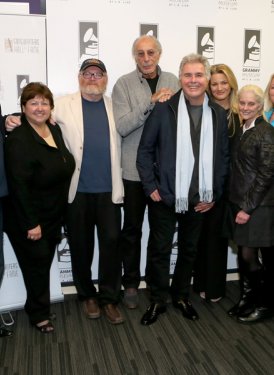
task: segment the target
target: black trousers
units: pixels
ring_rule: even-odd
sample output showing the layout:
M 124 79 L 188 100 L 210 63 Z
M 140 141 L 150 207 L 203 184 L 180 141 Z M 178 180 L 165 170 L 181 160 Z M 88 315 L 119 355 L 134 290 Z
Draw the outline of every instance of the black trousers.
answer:
M 74 283 L 80 300 L 84 300 L 97 297 L 96 289 L 93 282 L 91 268 L 94 254 L 95 234 L 95 226 L 97 229 L 99 252 L 98 280 L 99 288 L 99 299 L 101 304 L 118 303 L 120 294 L 121 284 L 121 258 L 119 248 L 119 242 L 121 230 L 121 210 L 119 205 L 112 203 L 111 197 L 111 193 L 77 193 L 73 202 L 68 207 L 66 222 L 68 233 L 68 240 L 70 248 Z
M 26 289 L 27 295 L 25 306 L 25 310 L 29 317 L 31 323 L 36 324 L 45 320 L 49 319 L 50 311 L 50 270 L 56 247 L 58 241 L 58 237 L 48 238 L 43 237 L 37 241 L 28 240 L 22 233 L 8 231 L 8 236 L 17 258 L 21 269 Z
M 4 274 L 4 269 L 5 265 L 4 261 L 3 244 L 3 215 L 2 204 L 2 200 L 0 197 L 0 288 L 1 286 L 2 281 Z
M 174 207 L 168 207 L 162 202 L 153 202 L 150 206 L 149 214 L 150 226 L 150 255 L 151 259 L 150 266 L 151 294 L 151 301 L 165 304 L 170 290 L 173 300 L 189 297 L 192 273 L 197 253 L 197 247 L 204 217 L 203 214 L 194 212 L 194 207 L 190 206 L 188 211 L 183 214 L 176 214 Z M 171 288 L 169 288 L 169 282 L 170 258 L 175 231 L 176 221 L 178 221 L 178 255 L 172 281 Z
M 193 287 L 196 292 L 205 292 L 207 298 L 212 299 L 225 296 L 226 284 L 227 263 L 228 245 L 228 239 L 223 236 L 222 233 L 224 222 L 224 207 L 225 201 L 221 200 L 215 204 L 211 210 L 203 214 L 205 219 L 203 224 L 200 238 L 198 246 L 198 251 L 197 258 L 195 262 L 194 283 Z
M 124 184 L 125 197 L 124 198 L 124 220 L 120 245 L 122 257 L 123 269 L 123 273 L 122 282 L 125 288 L 138 288 L 140 281 L 140 270 L 141 248 L 142 228 L 146 206 L 148 202 L 148 200 L 143 190 L 141 182 L 133 181 L 123 180 Z

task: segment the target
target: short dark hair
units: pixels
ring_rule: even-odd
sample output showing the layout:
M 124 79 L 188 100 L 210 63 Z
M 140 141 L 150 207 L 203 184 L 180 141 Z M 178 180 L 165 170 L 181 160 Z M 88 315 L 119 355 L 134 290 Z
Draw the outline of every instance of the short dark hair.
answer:
M 44 84 L 40 82 L 31 82 L 24 87 L 22 92 L 20 102 L 22 112 L 23 110 L 23 106 L 25 106 L 28 101 L 32 99 L 36 96 L 40 96 L 49 100 L 50 106 L 52 110 L 54 108 L 54 104 L 53 95 L 49 88 Z

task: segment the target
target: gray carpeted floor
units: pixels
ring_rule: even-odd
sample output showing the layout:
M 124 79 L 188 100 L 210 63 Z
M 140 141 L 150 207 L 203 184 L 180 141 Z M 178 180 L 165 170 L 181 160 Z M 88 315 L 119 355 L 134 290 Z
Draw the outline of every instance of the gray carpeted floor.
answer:
M 0 375 L 138 375 L 172 375 L 213 375 L 217 374 L 226 375 L 240 374 L 245 375 L 274 375 L 274 318 L 255 325 L 241 325 L 226 315 L 226 311 L 238 298 L 237 282 L 228 282 L 227 297 L 216 304 L 204 302 L 196 295 L 192 296 L 193 304 L 200 315 L 200 321 L 192 322 L 183 318 L 180 312 L 169 305 L 166 314 L 161 315 L 156 323 L 148 327 L 140 326 L 140 319 L 149 302 L 145 290 L 140 290 L 140 307 L 135 310 L 128 310 L 121 306 L 126 319 L 124 324 L 117 326 L 111 326 L 103 316 L 97 321 L 87 320 L 83 314 L 80 305 L 75 296 L 66 297 L 65 302 L 52 305 L 57 317 L 55 324 L 56 332 L 51 335 L 43 335 L 30 326 L 24 311 L 13 312 L 16 323 L 14 327 L 15 335 L 11 338 L 0 339 Z

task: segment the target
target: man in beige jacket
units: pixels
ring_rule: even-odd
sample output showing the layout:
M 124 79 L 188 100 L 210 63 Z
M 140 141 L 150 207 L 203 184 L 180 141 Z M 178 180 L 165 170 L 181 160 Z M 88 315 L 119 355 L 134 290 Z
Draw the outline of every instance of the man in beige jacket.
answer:
M 83 61 L 78 76 L 80 92 L 62 97 L 55 100 L 54 118 L 61 128 L 66 145 L 75 158 L 76 166 L 70 188 L 67 221 L 68 238 L 71 254 L 73 276 L 79 299 L 83 302 L 84 311 L 89 319 L 99 318 L 101 314 L 100 305 L 109 322 L 113 324 L 118 324 L 124 321 L 117 305 L 119 299 L 121 283 L 121 259 L 118 246 L 121 226 L 121 216 L 120 205 L 123 201 L 123 185 L 121 175 L 120 148 L 120 137 L 116 131 L 113 115 L 111 99 L 104 95 L 108 79 L 104 63 L 96 58 Z M 96 226 L 99 246 L 99 266 L 98 273 L 99 293 L 97 293 L 92 278 L 91 272 L 94 250 L 94 232 Z

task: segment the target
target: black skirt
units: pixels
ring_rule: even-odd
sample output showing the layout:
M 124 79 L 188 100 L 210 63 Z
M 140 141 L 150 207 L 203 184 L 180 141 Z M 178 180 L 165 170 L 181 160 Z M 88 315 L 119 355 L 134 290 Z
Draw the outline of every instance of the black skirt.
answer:
M 240 246 L 257 247 L 269 247 L 274 246 L 274 206 L 260 206 L 253 211 L 249 220 L 246 224 L 236 224 L 235 220 L 238 210 L 233 203 L 230 207 L 230 213 L 228 216 L 228 225 L 231 233 L 230 237 L 236 244 Z

